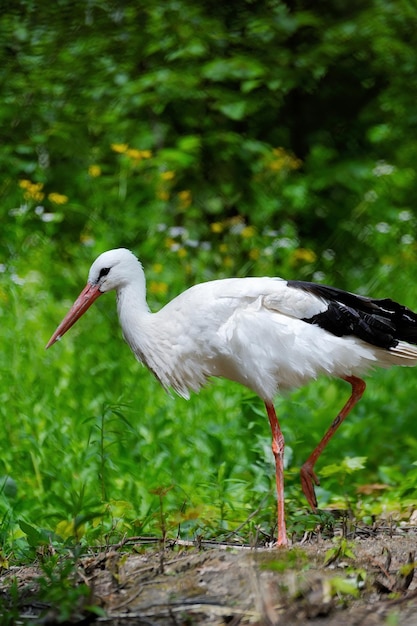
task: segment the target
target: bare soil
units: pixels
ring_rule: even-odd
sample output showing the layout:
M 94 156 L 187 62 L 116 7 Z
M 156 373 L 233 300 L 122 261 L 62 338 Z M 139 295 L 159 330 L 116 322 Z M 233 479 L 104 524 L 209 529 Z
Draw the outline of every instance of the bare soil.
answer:
M 384 624 L 388 626 L 417 626 L 417 581 L 414 576 L 417 529 L 407 528 L 366 534 L 347 541 L 340 537 L 332 540 L 315 537 L 296 544 L 291 549 L 257 548 L 204 543 L 193 547 L 173 543 L 162 548 L 145 546 L 140 540 L 131 552 L 126 552 L 126 545 L 80 558 L 71 576 L 73 589 L 82 584 L 89 589 L 88 597 L 75 595 L 72 615 L 64 619 L 59 600 L 49 603 L 39 599 L 39 577 L 42 571 L 37 567 L 11 568 L 0 574 L 0 591 L 4 618 L 8 601 L 19 608 L 19 620 L 0 620 L 2 624 L 16 623 L 47 624 L 65 623 L 154 626 L 213 625 L 298 626 L 308 624 L 315 626 L 374 626 Z M 12 599 L 10 583 L 13 578 L 18 587 Z M 91 611 L 91 605 L 101 608 L 102 616 Z

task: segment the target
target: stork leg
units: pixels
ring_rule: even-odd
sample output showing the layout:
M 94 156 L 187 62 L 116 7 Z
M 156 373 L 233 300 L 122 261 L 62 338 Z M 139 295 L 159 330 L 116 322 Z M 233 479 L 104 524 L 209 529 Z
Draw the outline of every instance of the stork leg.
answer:
M 310 506 L 314 512 L 317 510 L 317 501 L 314 488 L 314 484 L 319 485 L 319 480 L 314 471 L 314 466 L 323 450 L 333 435 L 353 408 L 361 398 L 365 390 L 366 386 L 365 382 L 361 379 L 354 376 L 350 376 L 343 378 L 352 385 L 351 395 L 346 403 L 331 425 L 320 442 L 300 469 L 302 489 Z
M 267 411 L 272 433 L 272 450 L 274 455 L 276 468 L 277 509 L 277 528 L 278 528 L 277 546 L 288 546 L 288 541 L 286 531 L 284 503 L 284 439 L 276 414 L 275 409 L 272 403 L 265 402 L 265 406 Z

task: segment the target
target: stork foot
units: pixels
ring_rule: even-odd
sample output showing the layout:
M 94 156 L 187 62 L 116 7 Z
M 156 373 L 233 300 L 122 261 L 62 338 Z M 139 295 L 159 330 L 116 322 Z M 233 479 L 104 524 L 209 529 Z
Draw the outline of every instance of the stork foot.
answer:
M 271 543 L 269 547 L 274 548 L 284 549 L 289 547 L 291 545 L 286 537 L 282 540 L 278 540 L 275 542 Z

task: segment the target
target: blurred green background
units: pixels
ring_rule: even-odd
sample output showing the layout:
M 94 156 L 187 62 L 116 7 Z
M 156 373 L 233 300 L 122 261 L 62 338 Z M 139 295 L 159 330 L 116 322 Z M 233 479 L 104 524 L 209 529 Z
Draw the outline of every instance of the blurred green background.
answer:
M 257 511 L 241 531 L 245 538 L 274 529 L 274 473 L 268 424 L 261 402 L 242 387 L 218 380 L 189 402 L 169 397 L 136 361 L 122 341 L 112 297 L 103 298 L 63 340 L 46 354 L 43 347 L 85 282 L 91 261 L 104 250 L 121 246 L 131 248 L 143 262 L 147 276 L 149 305 L 154 310 L 195 282 L 228 276 L 273 275 L 322 282 L 375 297 L 391 297 L 415 309 L 417 108 L 417 7 L 409 0 L 330 1 L 243 0 L 226 2 L 179 0 L 37 2 L 37 0 L 5 1 L 0 16 L 1 67 L 0 229 L 0 412 L 1 537 L 5 551 L 25 546 L 28 524 L 56 537 L 111 542 L 126 533 L 190 537 L 226 535 Z M 415 416 L 415 371 L 397 370 L 375 373 L 364 399 L 334 439 L 316 469 L 323 470 L 320 506 L 352 507 L 368 520 L 381 513 L 407 519 L 416 502 L 417 430 Z M 323 380 L 276 401 L 287 443 L 287 489 L 289 521 L 296 530 L 307 519 L 297 471 L 350 392 L 344 382 Z

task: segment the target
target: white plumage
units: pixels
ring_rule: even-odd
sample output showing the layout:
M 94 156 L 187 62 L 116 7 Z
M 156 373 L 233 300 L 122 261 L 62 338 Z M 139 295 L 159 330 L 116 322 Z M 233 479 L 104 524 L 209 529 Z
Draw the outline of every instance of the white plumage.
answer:
M 175 390 L 180 396 L 188 398 L 191 391 L 197 392 L 211 377 L 224 377 L 242 384 L 251 389 L 264 400 L 273 432 L 273 448 L 277 464 L 278 511 L 278 545 L 287 545 L 284 517 L 282 464 L 284 444 L 272 403 L 279 390 L 300 386 L 321 375 L 342 377 L 352 384 L 352 395 L 322 441 L 302 468 L 303 489 L 311 506 L 316 509 L 313 482 L 318 482 L 313 467 L 323 447 L 364 391 L 364 383 L 358 378 L 375 366 L 417 365 L 417 317 L 412 311 L 390 300 L 373 300 L 324 286 L 273 278 L 247 278 L 218 280 L 195 285 L 172 300 L 157 313 L 151 313 L 147 305 L 145 277 L 142 266 L 133 254 L 124 248 L 106 252 L 99 256 L 90 268 L 87 285 L 48 343 L 47 348 L 61 337 L 102 293 L 116 289 L 118 314 L 124 337 L 137 358 L 149 368 L 165 388 Z

